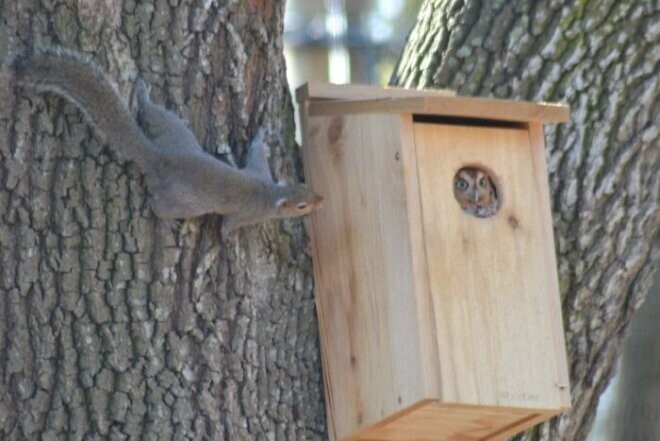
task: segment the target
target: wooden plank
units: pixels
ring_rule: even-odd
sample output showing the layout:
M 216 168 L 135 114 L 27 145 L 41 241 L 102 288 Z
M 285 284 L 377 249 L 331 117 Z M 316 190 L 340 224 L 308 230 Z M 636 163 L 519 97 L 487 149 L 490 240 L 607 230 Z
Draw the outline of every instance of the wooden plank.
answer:
M 311 140 L 309 126 L 309 102 L 301 102 L 299 105 L 299 119 L 301 126 L 302 144 L 303 142 L 302 157 L 304 166 L 305 182 L 311 188 L 318 194 L 320 194 L 318 186 L 320 184 L 314 182 L 311 171 L 314 163 L 313 158 L 309 153 L 311 144 Z M 332 406 L 333 402 L 330 395 L 331 391 L 328 385 L 330 375 L 327 368 L 327 355 L 325 351 L 325 343 L 323 335 L 320 336 L 320 348 L 323 370 L 324 398 L 329 439 L 333 441 L 338 439 L 335 430 L 336 425 L 335 418 Z M 317 243 L 315 229 L 312 225 L 313 221 L 313 217 L 309 216 L 305 218 L 305 226 L 310 239 L 310 246 L 312 255 L 314 260 L 318 256 L 320 251 Z M 318 294 L 318 282 L 321 278 L 323 273 L 318 262 L 313 264 L 315 286 L 315 300 L 317 311 L 319 307 Z M 323 314 L 317 313 L 317 318 L 319 330 L 325 329 L 325 323 Z
M 310 101 L 309 113 L 314 116 L 327 115 L 370 113 L 408 113 L 504 121 L 525 122 L 529 121 L 551 123 L 566 122 L 569 118 L 569 107 L 561 104 L 536 103 L 480 98 L 443 96 L 431 97 L 392 97 L 377 99 L 334 101 Z
M 340 439 L 424 398 L 425 389 L 415 293 L 416 289 L 409 232 L 411 228 L 406 211 L 408 204 L 401 154 L 401 117 L 397 115 L 361 115 L 352 117 L 312 117 L 307 121 L 305 159 L 309 181 L 313 189 L 325 198 L 325 207 L 311 216 L 317 305 L 324 370 L 324 377 L 330 432 L 333 439 Z
M 406 196 L 412 264 L 415 282 L 415 294 L 418 316 L 418 324 L 420 343 L 422 350 L 422 370 L 421 374 L 424 382 L 425 397 L 437 399 L 441 397 L 440 361 L 438 351 L 435 312 L 430 294 L 427 260 L 423 224 L 418 172 L 412 115 L 404 113 L 401 118 L 401 157 L 406 188 Z
M 365 437 L 370 438 L 377 430 L 402 419 L 422 408 L 427 406 L 430 404 L 435 403 L 435 400 L 427 399 L 426 400 L 422 400 L 404 409 L 392 414 L 373 425 L 369 426 L 342 439 L 341 441 L 359 441 L 364 439 Z
M 467 97 L 439 98 L 427 98 L 423 114 L 445 115 L 474 118 L 479 118 L 508 121 L 533 121 L 547 123 L 558 123 L 568 121 L 570 116 L 570 107 L 562 104 L 542 103 Z
M 571 408 L 570 381 L 567 366 L 567 360 L 561 307 L 559 291 L 556 255 L 554 251 L 555 247 L 554 234 L 551 221 L 552 217 L 549 186 L 547 173 L 546 154 L 543 126 L 537 123 L 529 123 L 529 132 L 532 156 L 535 172 L 536 193 L 538 194 L 540 217 L 551 220 L 542 223 L 542 233 L 543 248 L 554 252 L 544 253 L 545 261 L 545 273 L 549 275 L 547 282 L 551 285 L 547 291 L 549 295 L 548 299 L 549 313 L 554 319 L 551 323 L 553 327 L 552 335 L 554 340 L 556 366 L 561 405 L 563 409 Z
M 346 101 L 311 101 L 309 108 L 310 115 L 315 116 L 344 115 L 350 115 L 370 113 L 402 113 L 406 114 L 413 113 L 421 113 L 424 111 L 425 101 L 425 97 L 418 97 L 394 98 L 389 97 L 379 99 Z
M 299 87 L 296 91 L 296 98 L 297 102 L 316 100 L 363 100 L 396 97 L 440 96 L 454 96 L 456 92 L 446 89 L 422 90 L 416 89 L 408 89 L 396 87 L 381 87 L 369 85 L 357 84 L 338 85 L 329 83 L 310 82 Z
M 417 123 L 414 128 L 431 294 L 435 312 L 439 352 L 441 359 L 442 397 L 443 402 L 550 409 L 561 409 L 565 404 L 558 384 L 566 380 L 558 375 L 556 338 L 557 322 L 561 327 L 561 318 L 549 299 L 558 297 L 555 271 L 547 271 L 554 249 L 547 241 L 548 216 L 538 186 L 540 170 L 534 168 L 528 130 L 519 128 L 475 127 Z M 453 177 L 461 167 L 475 165 L 493 171 L 502 200 L 500 212 L 491 218 L 479 219 L 464 213 L 453 196 Z
M 361 441 L 407 441 L 413 439 L 417 441 L 495 441 L 504 440 L 552 416 L 546 412 L 532 409 L 446 404 L 431 402 L 415 409 L 411 412 L 402 412 L 401 416 L 362 433 L 358 438 L 350 438 Z

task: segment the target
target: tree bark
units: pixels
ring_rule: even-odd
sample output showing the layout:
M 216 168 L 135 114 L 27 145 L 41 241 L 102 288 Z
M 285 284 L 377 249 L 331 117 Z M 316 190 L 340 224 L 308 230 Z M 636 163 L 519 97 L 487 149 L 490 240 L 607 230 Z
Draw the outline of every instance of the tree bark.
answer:
M 657 315 L 660 310 L 660 274 L 656 273 L 655 283 L 645 302 L 631 322 L 619 363 L 620 369 L 613 392 L 613 404 L 603 419 L 601 438 L 592 438 L 596 440 L 611 441 L 628 440 L 635 441 L 656 440 L 660 439 L 660 402 L 659 398 L 660 388 L 660 322 Z
M 144 180 L 137 166 L 121 161 L 74 106 L 62 99 L 17 88 L 5 74 L 0 113 L 0 440 L 53 439 L 242 440 L 323 438 L 325 431 L 320 360 L 312 291 L 313 279 L 302 220 L 281 221 L 244 229 L 222 241 L 218 216 L 208 216 L 176 224 L 157 220 L 149 208 Z M 143 76 L 153 87 L 151 97 L 185 117 L 205 149 L 231 163 L 242 164 L 249 138 L 264 124 L 272 150 L 271 164 L 277 177 L 296 180 L 301 176 L 299 155 L 294 143 L 293 112 L 286 80 L 282 46 L 284 1 L 142 0 L 112 1 L 88 0 L 0 0 L 0 58 L 6 60 L 32 47 L 56 44 L 94 55 L 128 99 L 137 76 Z
M 660 111 L 658 66 L 660 61 L 660 8 L 657 1 L 586 0 L 581 2 L 528 0 L 497 1 L 428 0 L 423 4 L 391 83 L 406 87 L 455 89 L 459 94 L 570 103 L 572 111 L 571 122 L 546 129 L 556 244 L 572 388 L 573 408 L 562 416 L 518 438 L 529 440 L 583 439 L 590 429 L 599 397 L 609 381 L 628 322 L 648 291 L 660 250 L 660 135 L 658 115 Z

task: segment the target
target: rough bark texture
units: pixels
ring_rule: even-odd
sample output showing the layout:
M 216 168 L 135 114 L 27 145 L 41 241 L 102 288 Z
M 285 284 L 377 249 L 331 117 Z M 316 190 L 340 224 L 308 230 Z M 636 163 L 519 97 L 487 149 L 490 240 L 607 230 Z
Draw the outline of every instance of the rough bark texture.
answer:
M 594 441 L 617 441 L 624 440 L 637 441 L 656 440 L 660 439 L 660 370 L 660 323 L 657 316 L 660 309 L 660 273 L 656 273 L 655 283 L 645 302 L 631 322 L 629 332 L 624 344 L 620 364 L 620 369 L 613 396 L 614 406 L 605 417 L 601 438 L 594 438 Z
M 244 229 L 222 242 L 217 215 L 174 224 L 158 221 L 149 209 L 143 177 L 135 165 L 121 161 L 75 107 L 61 99 L 16 89 L 4 76 L 0 110 L 0 440 L 53 439 L 241 440 L 322 438 L 325 431 L 320 363 L 312 291 L 313 282 L 305 232 L 301 220 L 278 222 Z M 185 117 L 206 149 L 230 162 L 242 164 L 247 142 L 262 121 L 268 130 L 275 176 L 296 180 L 300 163 L 294 143 L 293 114 L 286 81 L 281 39 L 284 1 L 160 0 L 0 0 L 0 59 L 4 60 L 33 46 L 57 44 L 94 55 L 116 81 L 122 94 L 129 98 L 137 74 L 153 85 L 152 96 Z
M 554 221 L 573 402 L 572 410 L 520 438 L 531 440 L 583 439 L 591 425 L 600 393 L 609 381 L 627 323 L 647 293 L 660 250 L 660 135 L 659 116 L 660 9 L 657 0 L 507 1 L 426 0 L 391 82 L 406 87 L 447 87 L 467 95 L 565 102 L 572 106 L 571 123 L 546 129 Z

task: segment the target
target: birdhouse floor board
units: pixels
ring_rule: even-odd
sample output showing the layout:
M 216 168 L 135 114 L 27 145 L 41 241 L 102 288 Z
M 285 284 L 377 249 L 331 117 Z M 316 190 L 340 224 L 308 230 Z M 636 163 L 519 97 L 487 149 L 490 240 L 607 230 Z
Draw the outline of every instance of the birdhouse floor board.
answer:
M 505 440 L 517 433 L 533 426 L 551 417 L 554 413 L 532 409 L 477 406 L 450 404 L 441 404 L 434 401 L 423 401 L 420 406 L 413 406 L 413 410 L 401 412 L 400 416 L 395 418 L 389 418 L 385 421 L 354 436 L 348 437 L 344 441 L 468 441 L 494 441 Z

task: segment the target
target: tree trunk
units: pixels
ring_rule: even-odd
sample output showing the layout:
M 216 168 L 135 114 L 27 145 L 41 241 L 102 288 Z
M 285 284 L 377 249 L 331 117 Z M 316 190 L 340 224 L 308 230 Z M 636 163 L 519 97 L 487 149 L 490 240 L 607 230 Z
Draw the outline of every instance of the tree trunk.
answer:
M 5 74 L 0 115 L 0 440 L 53 439 L 241 440 L 322 438 L 325 431 L 320 361 L 312 291 L 313 281 L 305 231 L 300 220 L 274 222 L 241 230 L 222 241 L 218 216 L 207 216 L 177 224 L 157 220 L 149 208 L 143 176 L 135 165 L 121 161 L 71 103 L 57 97 L 17 88 Z M 242 165 L 247 143 L 262 123 L 267 128 L 275 176 L 296 180 L 301 175 L 282 51 L 283 1 L 194 1 L 0 0 L 0 58 L 6 60 L 32 47 L 56 44 L 94 55 L 127 99 L 139 75 L 153 85 L 152 97 L 186 118 L 205 149 L 227 161 Z
M 530 440 L 582 439 L 589 432 L 599 396 L 609 381 L 626 326 L 648 291 L 660 249 L 660 128 L 658 123 L 660 88 L 658 70 L 660 59 L 660 9 L 657 1 L 586 0 L 581 2 L 526 0 L 499 1 L 427 0 L 423 5 L 391 83 L 407 87 L 447 87 L 466 95 L 564 102 L 571 104 L 572 118 L 568 124 L 547 128 L 546 135 L 562 299 L 572 386 L 573 408 L 561 417 L 521 437 Z
M 660 309 L 660 274 L 656 273 L 654 287 L 637 314 L 633 318 L 624 344 L 620 362 L 620 369 L 613 395 L 613 405 L 604 418 L 602 438 L 593 438 L 599 441 L 613 441 L 628 440 L 635 441 L 660 440 L 660 398 L 660 321 L 657 316 Z

